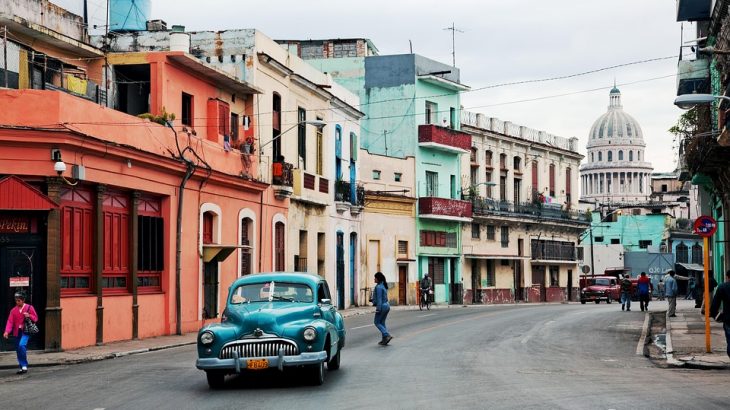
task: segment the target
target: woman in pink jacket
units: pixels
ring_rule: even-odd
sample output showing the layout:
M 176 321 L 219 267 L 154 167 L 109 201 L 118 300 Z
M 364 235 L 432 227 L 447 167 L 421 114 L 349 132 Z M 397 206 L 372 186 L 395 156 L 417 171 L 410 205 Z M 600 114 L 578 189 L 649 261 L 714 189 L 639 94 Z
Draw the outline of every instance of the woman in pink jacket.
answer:
M 17 358 L 20 368 L 17 374 L 22 374 L 27 373 L 27 344 L 30 336 L 23 331 L 25 318 L 29 317 L 32 321 L 37 322 L 38 318 L 37 314 L 33 306 L 25 303 L 25 293 L 18 292 L 14 294 L 16 306 L 11 311 L 7 322 L 3 336 L 7 340 L 10 334 L 15 337 Z

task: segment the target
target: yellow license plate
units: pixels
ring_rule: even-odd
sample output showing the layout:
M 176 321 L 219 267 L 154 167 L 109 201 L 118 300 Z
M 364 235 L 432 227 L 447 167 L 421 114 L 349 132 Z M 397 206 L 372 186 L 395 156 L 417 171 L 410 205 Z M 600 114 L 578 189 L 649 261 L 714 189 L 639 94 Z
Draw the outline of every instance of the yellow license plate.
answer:
M 257 370 L 266 369 L 269 367 L 269 363 L 267 359 L 262 359 L 258 360 L 248 360 L 247 363 L 247 369 L 252 370 Z

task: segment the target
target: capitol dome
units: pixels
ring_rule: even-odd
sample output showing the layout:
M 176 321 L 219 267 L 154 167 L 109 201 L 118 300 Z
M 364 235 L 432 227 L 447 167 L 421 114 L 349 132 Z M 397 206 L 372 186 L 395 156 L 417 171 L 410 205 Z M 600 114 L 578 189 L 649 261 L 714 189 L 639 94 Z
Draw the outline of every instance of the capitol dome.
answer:
M 650 163 L 645 161 L 645 144 L 641 128 L 637 120 L 622 110 L 620 90 L 614 85 L 609 94 L 609 103 L 608 110 L 594 121 L 588 136 L 586 163 L 582 164 L 580 169 L 581 177 L 582 199 L 593 202 L 608 203 L 628 203 L 646 201 L 651 193 L 651 173 L 653 169 Z

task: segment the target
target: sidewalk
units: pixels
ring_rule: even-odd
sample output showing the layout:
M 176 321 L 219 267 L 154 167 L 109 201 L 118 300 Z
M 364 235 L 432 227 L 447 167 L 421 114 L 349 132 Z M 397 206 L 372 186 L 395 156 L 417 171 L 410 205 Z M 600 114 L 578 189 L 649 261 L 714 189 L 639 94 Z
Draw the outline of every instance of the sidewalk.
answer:
M 667 361 L 670 366 L 706 369 L 730 369 L 730 359 L 726 352 L 726 343 L 722 324 L 711 319 L 711 341 L 712 353 L 706 353 L 705 336 L 705 320 L 699 308 L 694 308 L 694 300 L 677 300 L 677 306 L 676 317 L 671 318 L 667 317 L 666 327 Z
M 74 364 L 115 358 L 135 354 L 177 347 L 196 343 L 197 331 L 180 335 L 175 335 L 108 343 L 100 346 L 92 346 L 59 352 L 28 351 L 28 356 L 30 367 L 39 367 Z M 7 352 L 0 352 L 0 369 L 14 369 L 18 367 L 14 350 Z M 374 313 L 374 307 L 353 307 L 340 312 L 344 318 Z M 418 306 L 393 306 L 391 310 L 417 310 Z M 431 309 L 461 308 L 461 305 L 433 305 Z

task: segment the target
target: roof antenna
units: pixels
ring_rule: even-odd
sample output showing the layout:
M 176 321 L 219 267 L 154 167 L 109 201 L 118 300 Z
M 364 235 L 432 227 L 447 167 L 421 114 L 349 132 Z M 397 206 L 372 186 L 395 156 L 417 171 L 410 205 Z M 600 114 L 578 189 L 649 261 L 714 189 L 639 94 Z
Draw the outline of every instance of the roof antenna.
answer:
M 442 29 L 444 30 L 448 30 L 452 32 L 452 55 L 453 67 L 456 67 L 455 60 L 455 36 L 456 32 L 463 33 L 465 32 L 463 31 L 455 28 L 455 25 L 452 21 L 452 26 Z

